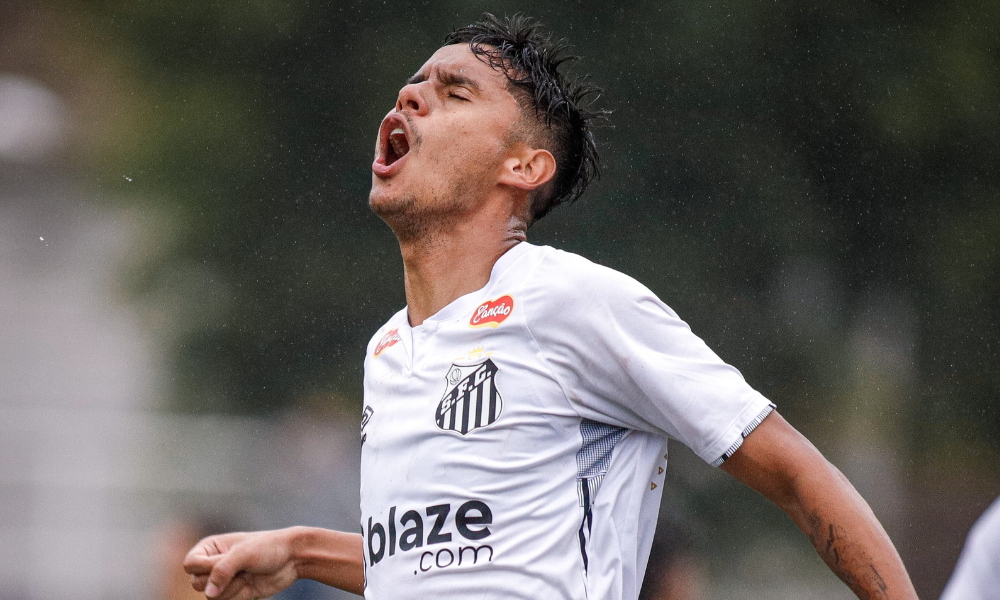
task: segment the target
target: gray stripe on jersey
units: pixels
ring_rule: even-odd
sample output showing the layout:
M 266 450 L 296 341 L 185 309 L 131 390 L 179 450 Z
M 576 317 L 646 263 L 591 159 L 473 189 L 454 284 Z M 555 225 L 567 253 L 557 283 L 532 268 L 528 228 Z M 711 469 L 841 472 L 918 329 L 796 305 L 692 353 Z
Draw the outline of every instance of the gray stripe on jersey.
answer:
M 592 503 L 603 479 L 610 465 L 614 449 L 617 444 L 626 434 L 628 429 L 587 419 L 582 419 L 580 426 L 580 430 L 583 442 L 576 456 L 576 460 L 578 468 L 578 490 L 580 505 L 588 509 Z

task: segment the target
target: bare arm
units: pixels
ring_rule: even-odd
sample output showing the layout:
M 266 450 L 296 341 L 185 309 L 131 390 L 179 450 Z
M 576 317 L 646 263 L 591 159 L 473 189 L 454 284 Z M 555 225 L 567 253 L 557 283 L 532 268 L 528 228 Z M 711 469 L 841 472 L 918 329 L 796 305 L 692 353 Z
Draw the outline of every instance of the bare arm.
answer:
M 210 598 L 221 600 L 249 600 L 273 595 L 286 588 L 299 579 L 310 579 L 360 595 L 364 594 L 364 573 L 362 539 L 360 535 L 310 527 L 293 527 L 287 529 L 246 533 L 233 533 L 213 536 L 203 539 L 189 552 L 184 561 L 185 571 L 191 575 L 193 587 Z
M 814 446 L 775 411 L 748 436 L 740 449 L 722 465 L 722 469 L 764 496 L 786 512 L 810 540 L 823 560 L 862 600 L 915 600 L 917 596 L 903 564 L 893 544 L 865 501 L 838 469 L 828 462 Z

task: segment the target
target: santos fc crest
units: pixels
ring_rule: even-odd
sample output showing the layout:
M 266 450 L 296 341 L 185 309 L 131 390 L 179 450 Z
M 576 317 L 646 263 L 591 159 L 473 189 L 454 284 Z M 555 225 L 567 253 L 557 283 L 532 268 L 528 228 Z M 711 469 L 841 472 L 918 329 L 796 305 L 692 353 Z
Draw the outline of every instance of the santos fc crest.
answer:
M 437 426 L 443 430 L 456 432 L 465 435 L 474 430 L 491 424 L 499 418 L 502 410 L 502 400 L 495 384 L 495 377 L 498 369 L 492 360 L 488 359 L 482 363 L 466 366 L 452 364 L 446 377 L 447 389 L 437 408 L 435 416 Z

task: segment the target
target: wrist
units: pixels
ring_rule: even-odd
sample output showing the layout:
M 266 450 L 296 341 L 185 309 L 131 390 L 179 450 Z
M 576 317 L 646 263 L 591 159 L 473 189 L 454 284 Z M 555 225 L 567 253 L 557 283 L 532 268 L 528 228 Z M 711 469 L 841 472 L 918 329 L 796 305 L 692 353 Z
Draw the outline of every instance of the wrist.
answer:
M 315 536 L 312 531 L 313 528 L 302 526 L 294 526 L 282 530 L 289 553 L 289 558 L 296 574 L 297 579 L 307 578 L 305 574 L 309 569 L 309 564 L 313 558 L 314 553 L 311 551 L 311 547 L 314 543 Z
M 290 560 L 297 578 L 313 580 L 358 594 L 363 594 L 364 584 L 363 549 L 360 535 L 314 527 L 295 526 L 284 530 L 286 537 Z

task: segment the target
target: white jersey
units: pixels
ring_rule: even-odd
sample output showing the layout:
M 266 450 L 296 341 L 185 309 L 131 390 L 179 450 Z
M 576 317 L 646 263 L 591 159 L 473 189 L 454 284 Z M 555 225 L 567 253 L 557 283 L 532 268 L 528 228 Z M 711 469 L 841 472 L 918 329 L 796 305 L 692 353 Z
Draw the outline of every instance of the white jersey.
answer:
M 940 600 L 1000 600 L 1000 498 L 998 498 L 977 521 L 970 532 L 960 556 L 955 570 L 942 595 Z
M 497 260 L 486 287 L 457 299 L 417 327 L 409 327 L 406 309 L 394 315 L 370 342 L 365 363 L 365 406 L 362 420 L 361 501 L 367 600 L 444 599 L 635 600 L 640 588 L 657 519 L 666 463 L 666 436 L 680 440 L 707 462 L 718 465 L 774 407 L 719 358 L 673 312 L 636 280 L 567 252 L 520 243 Z

